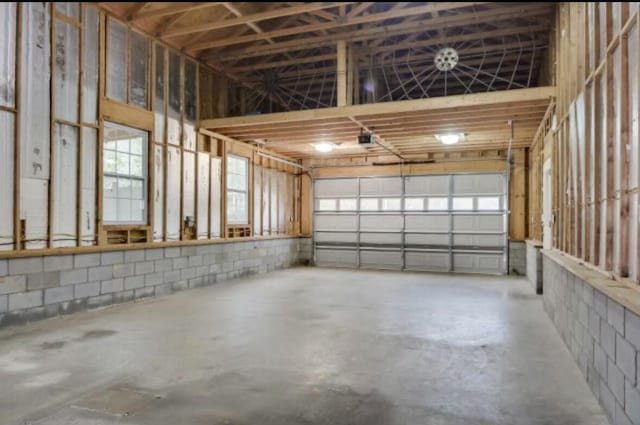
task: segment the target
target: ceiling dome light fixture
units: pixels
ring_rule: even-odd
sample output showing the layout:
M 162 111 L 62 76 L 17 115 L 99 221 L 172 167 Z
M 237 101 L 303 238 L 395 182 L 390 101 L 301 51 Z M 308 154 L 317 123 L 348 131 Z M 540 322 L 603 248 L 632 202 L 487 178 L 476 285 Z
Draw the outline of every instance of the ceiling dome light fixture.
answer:
M 439 50 L 436 54 L 434 61 L 436 68 L 441 71 L 450 71 L 456 66 L 459 61 L 459 57 L 458 53 L 455 48 L 450 47 L 446 47 Z
M 313 145 L 315 150 L 322 153 L 328 153 L 332 151 L 335 146 L 333 143 L 325 142 L 321 142 Z
M 436 134 L 435 137 L 437 140 L 446 145 L 451 145 L 456 144 L 461 140 L 464 138 L 465 134 L 463 133 L 444 133 L 442 134 Z

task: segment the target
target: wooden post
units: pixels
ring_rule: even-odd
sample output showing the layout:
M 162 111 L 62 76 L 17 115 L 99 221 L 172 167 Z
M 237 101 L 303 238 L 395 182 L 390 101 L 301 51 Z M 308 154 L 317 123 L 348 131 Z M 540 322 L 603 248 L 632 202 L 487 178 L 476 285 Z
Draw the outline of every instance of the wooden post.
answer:
M 337 42 L 337 106 L 346 106 L 348 101 L 347 92 L 347 46 L 345 40 L 341 40 Z

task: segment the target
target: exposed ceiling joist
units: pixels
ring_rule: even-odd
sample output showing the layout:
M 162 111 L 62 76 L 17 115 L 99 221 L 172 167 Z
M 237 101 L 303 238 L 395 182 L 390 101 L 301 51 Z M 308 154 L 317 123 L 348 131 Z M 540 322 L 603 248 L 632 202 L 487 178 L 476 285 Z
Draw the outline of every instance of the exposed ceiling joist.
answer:
M 425 6 L 418 6 L 406 7 L 402 9 L 376 13 L 363 16 L 358 16 L 351 18 L 338 18 L 331 22 L 326 22 L 314 24 L 304 25 L 248 36 L 239 37 L 200 43 L 191 48 L 194 52 L 211 48 L 217 48 L 237 44 L 241 44 L 255 41 L 263 39 L 267 37 L 275 38 L 300 34 L 349 26 L 382 21 L 389 19 L 420 14 L 429 13 L 438 10 L 450 10 L 458 8 L 463 8 L 482 3 L 461 3 L 438 3 Z M 341 38 L 330 37 L 336 40 Z
M 195 3 L 192 2 L 188 3 L 169 3 L 169 6 L 157 9 L 145 11 L 139 11 L 133 14 L 129 20 L 133 21 L 137 21 L 145 19 L 152 19 L 176 14 L 184 12 L 190 12 L 220 5 L 220 3 L 211 2 L 201 3 Z
M 344 39 L 353 42 L 363 41 L 380 37 L 388 37 L 417 32 L 424 32 L 426 27 L 436 29 L 439 24 L 429 19 L 410 24 L 397 24 L 351 31 L 342 33 L 281 42 L 269 47 L 248 47 L 236 50 L 232 53 L 222 55 L 218 53 L 218 61 L 236 60 L 279 53 L 296 51 L 333 45 L 339 40 Z M 437 36 L 424 41 L 421 46 L 429 46 L 478 39 L 504 36 L 524 33 L 523 27 L 509 27 L 504 29 L 480 31 L 473 33 L 460 34 L 455 36 Z M 542 31 L 549 27 L 545 24 L 526 26 L 526 33 L 533 34 Z M 392 45 L 384 47 L 398 50 L 402 48 L 411 47 L 402 45 L 397 47 Z M 465 25 L 463 18 L 455 17 L 460 25 Z M 383 46 L 376 51 L 384 51 Z M 488 17 L 492 22 L 495 18 Z
M 336 7 L 336 3 L 328 3 L 307 3 L 295 6 L 273 9 L 230 19 L 206 23 L 199 25 L 192 25 L 170 30 L 162 34 L 165 37 L 173 37 L 225 28 L 238 25 L 243 25 L 251 22 L 253 23 L 261 21 L 303 13 L 327 8 Z M 270 35 L 265 36 L 270 38 Z

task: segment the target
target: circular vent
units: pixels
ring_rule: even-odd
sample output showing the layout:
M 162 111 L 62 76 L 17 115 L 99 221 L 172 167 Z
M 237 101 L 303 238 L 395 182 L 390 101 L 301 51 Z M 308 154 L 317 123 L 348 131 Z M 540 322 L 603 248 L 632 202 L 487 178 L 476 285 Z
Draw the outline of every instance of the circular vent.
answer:
M 434 61 L 436 68 L 441 71 L 449 71 L 453 69 L 458 63 L 459 59 L 457 51 L 453 48 L 449 47 L 446 47 L 439 50 L 436 55 Z

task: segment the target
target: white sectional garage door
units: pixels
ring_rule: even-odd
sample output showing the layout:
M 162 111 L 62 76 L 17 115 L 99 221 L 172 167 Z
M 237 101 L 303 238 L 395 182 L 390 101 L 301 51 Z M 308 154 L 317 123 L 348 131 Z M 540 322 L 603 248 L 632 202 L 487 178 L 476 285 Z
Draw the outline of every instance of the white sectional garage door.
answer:
M 424 176 L 315 179 L 314 243 L 316 264 L 322 266 L 423 271 L 442 271 L 488 273 L 505 273 L 507 252 L 506 179 L 503 174 L 449 174 Z

